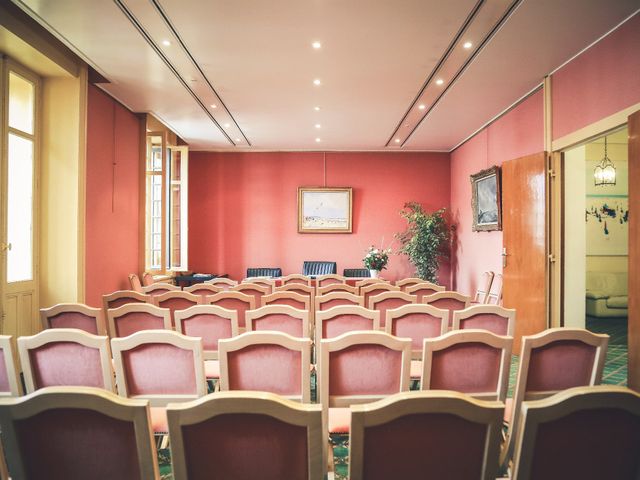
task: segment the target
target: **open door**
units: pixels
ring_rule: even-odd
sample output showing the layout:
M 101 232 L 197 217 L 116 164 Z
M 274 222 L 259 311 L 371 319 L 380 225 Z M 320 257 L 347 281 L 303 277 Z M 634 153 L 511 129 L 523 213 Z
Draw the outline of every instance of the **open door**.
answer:
M 628 198 L 630 214 L 629 218 L 628 293 L 629 302 L 628 321 L 628 386 L 640 392 L 640 273 L 638 268 L 640 261 L 640 189 L 629 188 Z M 631 115 L 628 119 L 628 131 L 629 135 L 628 152 L 628 171 L 629 185 L 640 185 L 640 110 Z
M 517 314 L 514 343 L 514 352 L 520 352 L 520 340 L 523 335 L 530 335 L 544 330 L 547 326 L 546 280 L 547 276 L 546 237 L 546 156 L 544 151 L 536 154 L 508 161 L 502 164 L 503 245 L 503 303 L 506 308 L 516 308 Z

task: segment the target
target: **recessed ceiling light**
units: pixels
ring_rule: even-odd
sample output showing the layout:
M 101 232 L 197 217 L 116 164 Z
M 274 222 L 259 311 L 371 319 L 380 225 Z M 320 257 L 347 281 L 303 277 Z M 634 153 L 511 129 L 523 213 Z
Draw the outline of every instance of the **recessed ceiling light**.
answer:
M 444 80 L 442 79 L 437 79 L 435 83 L 438 85 L 442 85 L 444 82 Z
M 396 143 L 400 143 L 401 139 L 400 141 L 400 138 L 396 138 L 395 141 Z
M 216 104 L 212 104 L 209 106 L 213 109 L 216 109 L 217 107 L 217 105 Z
M 421 110 L 423 110 L 427 107 L 423 104 L 420 104 L 418 108 Z
M 319 106 L 315 106 L 314 109 L 315 111 L 319 111 L 320 109 L 320 107 Z
M 315 41 L 312 43 L 312 47 L 315 49 L 320 49 L 322 45 L 321 42 L 317 41 Z
M 317 123 L 319 124 L 315 124 L 315 128 L 318 129 L 322 128 L 321 127 L 321 124 Z
M 472 42 L 468 41 L 463 44 L 463 48 L 468 49 L 469 49 L 473 46 Z
M 224 126 L 224 128 L 228 129 L 230 126 L 230 124 L 229 123 L 225 123 Z
M 322 140 L 319 138 L 315 138 L 315 142 L 319 142 Z
M 171 44 L 171 42 L 170 41 L 165 39 L 165 40 L 162 41 L 162 45 L 166 46 L 170 46 Z
M 314 85 L 318 86 L 321 85 L 321 80 L 319 79 L 314 79 L 313 81 Z

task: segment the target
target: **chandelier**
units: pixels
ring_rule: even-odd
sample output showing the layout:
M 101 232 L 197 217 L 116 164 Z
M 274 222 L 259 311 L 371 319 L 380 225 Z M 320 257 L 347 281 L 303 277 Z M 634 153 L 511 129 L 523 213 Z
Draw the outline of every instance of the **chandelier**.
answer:
M 607 154 L 607 137 L 605 137 L 604 142 L 604 158 L 600 162 L 594 169 L 594 174 L 595 186 L 616 185 L 616 169 L 613 163 L 609 158 Z

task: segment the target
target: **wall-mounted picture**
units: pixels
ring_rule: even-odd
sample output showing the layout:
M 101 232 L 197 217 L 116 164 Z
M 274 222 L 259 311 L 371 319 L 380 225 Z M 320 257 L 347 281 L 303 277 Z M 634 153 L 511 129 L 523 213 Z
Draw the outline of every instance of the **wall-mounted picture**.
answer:
M 586 254 L 592 256 L 628 256 L 628 234 L 629 204 L 627 195 L 587 195 L 585 216 L 587 241 L 586 248 Z
M 500 169 L 497 165 L 470 176 L 472 191 L 472 206 L 473 218 L 472 231 L 492 231 L 501 230 L 501 200 L 500 177 Z
M 348 187 L 340 188 L 298 187 L 298 233 L 352 233 L 352 188 Z

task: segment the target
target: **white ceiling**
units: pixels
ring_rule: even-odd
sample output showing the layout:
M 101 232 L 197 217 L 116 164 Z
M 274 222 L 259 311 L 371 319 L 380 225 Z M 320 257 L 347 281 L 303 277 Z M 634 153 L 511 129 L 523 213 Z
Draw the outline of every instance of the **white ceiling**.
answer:
M 135 112 L 152 112 L 197 150 L 383 150 L 423 87 L 477 5 L 476 0 L 406 0 L 384 1 L 360 0 L 112 0 L 13 0 L 51 31 L 111 82 L 100 86 Z M 448 151 L 542 82 L 542 78 L 639 9 L 640 0 L 523 0 L 475 55 L 455 81 L 442 85 L 444 94 L 403 145 L 402 150 L 439 150 Z M 322 49 L 313 50 L 311 42 L 322 41 Z M 313 86 L 313 79 L 321 78 L 322 86 Z M 483 39 L 470 39 L 478 46 Z

